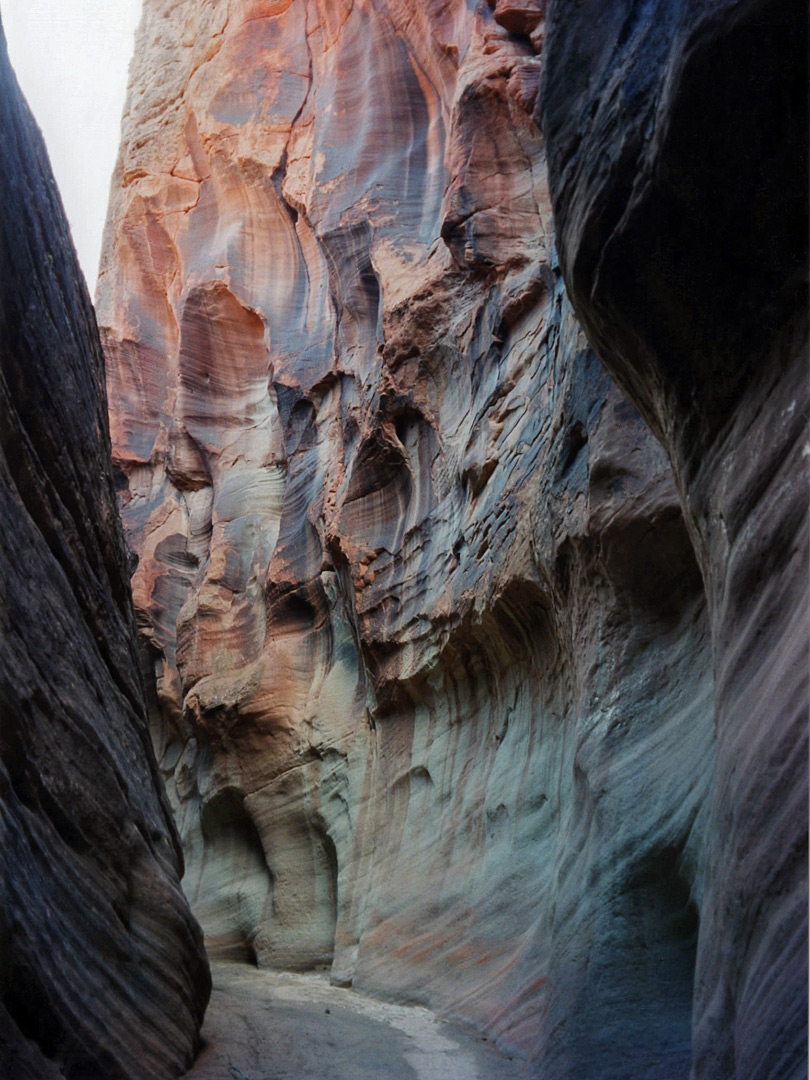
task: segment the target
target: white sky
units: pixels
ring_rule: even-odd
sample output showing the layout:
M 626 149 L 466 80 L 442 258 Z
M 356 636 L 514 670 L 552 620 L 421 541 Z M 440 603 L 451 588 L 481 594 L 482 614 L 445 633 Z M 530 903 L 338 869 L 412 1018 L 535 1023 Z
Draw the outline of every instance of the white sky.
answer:
M 129 63 L 134 48 L 134 31 L 140 17 L 142 0 L 0 0 L 0 10 L 13 66 L 22 89 L 45 138 L 53 169 L 63 199 L 78 253 L 92 296 L 95 287 L 110 181 L 117 154 Z

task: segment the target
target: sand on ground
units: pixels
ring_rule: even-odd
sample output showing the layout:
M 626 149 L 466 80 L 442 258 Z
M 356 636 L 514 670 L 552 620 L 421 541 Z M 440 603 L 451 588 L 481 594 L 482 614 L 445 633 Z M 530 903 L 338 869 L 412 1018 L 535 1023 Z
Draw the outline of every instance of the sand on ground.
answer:
M 213 963 L 214 987 L 203 1030 L 204 1048 L 187 1076 L 188 1080 L 526 1080 L 536 1074 L 523 1062 L 501 1054 L 490 1041 L 469 1028 L 439 1019 L 427 1009 L 379 1002 L 350 990 L 332 987 L 324 974 L 302 974 L 262 971 L 244 964 Z

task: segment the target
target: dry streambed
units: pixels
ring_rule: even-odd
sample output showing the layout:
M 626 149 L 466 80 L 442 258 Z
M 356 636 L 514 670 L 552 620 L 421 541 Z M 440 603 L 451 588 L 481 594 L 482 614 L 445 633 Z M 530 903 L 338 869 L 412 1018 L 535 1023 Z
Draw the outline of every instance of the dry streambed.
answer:
M 264 972 L 247 965 L 213 964 L 214 988 L 203 1031 L 205 1047 L 188 1076 L 189 1080 L 524 1080 L 533 1074 L 524 1063 L 501 1055 L 491 1043 L 469 1029 L 441 1020 L 426 1009 L 378 1002 L 349 990 L 332 987 L 323 975 Z

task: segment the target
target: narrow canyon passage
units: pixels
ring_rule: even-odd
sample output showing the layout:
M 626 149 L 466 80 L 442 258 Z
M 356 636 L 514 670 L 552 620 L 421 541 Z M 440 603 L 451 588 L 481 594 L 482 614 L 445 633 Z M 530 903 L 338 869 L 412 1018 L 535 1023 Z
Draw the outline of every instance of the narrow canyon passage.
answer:
M 535 1075 L 524 1063 L 500 1054 L 489 1040 L 462 1026 L 440 1020 L 427 1009 L 382 1003 L 348 990 L 331 986 L 324 975 L 263 971 L 244 964 L 220 962 L 212 965 L 213 991 L 203 1030 L 204 1048 L 187 1076 L 189 1080 L 410 1080 L 520 1080 Z
M 0 1080 L 803 1080 L 807 1080 L 808 563 L 807 144 L 806 12 L 788 0 L 233 0 L 143 0 L 94 306 L 87 296 L 43 143 L 0 47 L 0 1003 Z

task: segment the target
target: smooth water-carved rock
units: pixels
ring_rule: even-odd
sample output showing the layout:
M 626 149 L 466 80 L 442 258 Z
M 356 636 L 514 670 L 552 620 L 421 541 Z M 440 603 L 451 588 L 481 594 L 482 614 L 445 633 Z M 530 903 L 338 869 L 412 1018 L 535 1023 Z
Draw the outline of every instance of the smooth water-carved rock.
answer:
M 192 1059 L 211 984 L 200 933 L 181 890 L 182 853 L 149 738 L 123 537 L 112 482 L 102 356 L 96 324 L 43 143 L 11 72 L 0 29 L 0 261 L 2 268 L 0 379 L 0 816 L 0 1074 L 12 1080 L 70 1077 L 76 1080 L 159 1080 L 178 1075 Z
M 700 869 L 705 885 L 697 952 L 693 1077 L 806 1077 L 807 962 L 808 468 L 807 301 L 807 10 L 790 0 L 647 5 L 643 18 L 629 1 L 604 10 L 598 33 L 589 7 L 558 0 L 548 32 L 543 106 L 562 265 L 574 305 L 602 359 L 625 386 L 669 452 L 708 594 L 715 675 L 717 754 Z
M 543 138 L 534 120 L 546 12 L 544 3 L 199 3 L 147 0 L 134 67 L 99 285 L 114 444 L 127 537 L 139 560 L 132 586 L 155 683 L 151 726 L 187 853 L 186 885 L 213 948 L 254 956 L 260 965 L 303 967 L 331 962 L 332 980 L 385 996 L 426 1002 L 472 1021 L 539 1063 L 543 1077 L 673 1077 L 690 1071 L 696 951 L 706 909 L 706 869 L 722 841 L 709 828 L 715 794 L 715 686 L 704 580 L 666 453 L 592 353 L 567 301 L 556 261 Z

